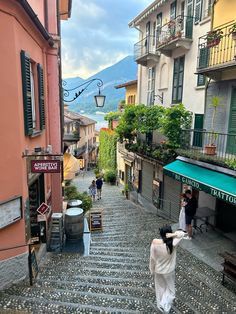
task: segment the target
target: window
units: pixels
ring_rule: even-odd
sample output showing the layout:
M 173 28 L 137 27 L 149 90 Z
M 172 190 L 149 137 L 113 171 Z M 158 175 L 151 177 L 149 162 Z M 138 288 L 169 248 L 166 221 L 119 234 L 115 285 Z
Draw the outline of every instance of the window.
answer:
M 196 0 L 195 7 L 195 23 L 199 23 L 197 22 L 201 21 L 202 9 L 202 0 Z
M 170 20 L 177 18 L 176 17 L 176 1 L 175 1 L 171 3 L 170 8 Z
M 25 51 L 21 50 L 21 58 L 22 80 L 22 88 L 24 111 L 24 119 L 25 135 L 31 135 L 40 130 L 43 130 L 45 127 L 45 121 L 44 98 L 44 91 L 43 70 L 41 65 L 36 63 L 30 59 L 29 55 Z
M 154 104 L 154 99 L 155 83 L 155 67 L 153 67 L 148 69 L 148 80 L 147 97 L 147 105 L 151 106 L 152 105 Z
M 155 46 L 156 40 L 156 22 L 154 22 L 153 25 L 153 41 L 152 45 Z
M 197 86 L 205 86 L 206 79 L 205 75 L 201 74 L 198 74 L 197 79 Z
M 183 87 L 184 71 L 184 61 L 185 59 L 183 55 L 182 57 L 181 57 L 174 59 L 174 68 L 173 79 L 172 98 L 172 103 L 177 103 L 182 102 Z
M 158 41 L 161 34 L 162 20 L 162 13 L 160 13 L 157 15 L 156 26 L 156 35 L 157 41 Z

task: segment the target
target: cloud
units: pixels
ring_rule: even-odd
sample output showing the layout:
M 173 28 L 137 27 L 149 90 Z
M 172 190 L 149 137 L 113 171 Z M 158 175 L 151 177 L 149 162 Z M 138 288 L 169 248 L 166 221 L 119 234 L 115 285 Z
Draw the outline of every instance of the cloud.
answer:
M 138 35 L 137 31 L 129 28 L 127 23 L 131 20 L 153 1 L 149 0 L 92 0 L 88 1 L 82 0 L 77 0 L 72 2 L 72 15 L 70 19 L 62 22 L 62 60 L 63 78 L 79 76 L 86 79 L 97 72 L 115 63 L 126 56 L 133 54 L 133 44 L 137 41 Z

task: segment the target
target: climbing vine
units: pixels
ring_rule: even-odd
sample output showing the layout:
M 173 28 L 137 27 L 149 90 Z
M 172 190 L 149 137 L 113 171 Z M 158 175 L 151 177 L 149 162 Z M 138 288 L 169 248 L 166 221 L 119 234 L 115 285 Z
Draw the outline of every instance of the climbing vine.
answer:
M 116 171 L 116 149 L 117 137 L 114 131 L 106 128 L 102 128 L 100 131 L 99 140 L 100 144 L 99 145 L 99 169 L 104 172 L 109 171 Z

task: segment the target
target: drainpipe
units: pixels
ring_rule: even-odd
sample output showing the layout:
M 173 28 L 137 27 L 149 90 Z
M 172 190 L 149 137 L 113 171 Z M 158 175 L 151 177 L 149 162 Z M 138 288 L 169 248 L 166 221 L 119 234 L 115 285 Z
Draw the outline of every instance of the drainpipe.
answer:
M 61 56 L 61 41 L 60 39 L 60 44 L 58 50 L 58 56 L 60 61 L 58 65 L 59 75 L 59 95 L 60 99 L 59 102 L 60 110 L 60 114 L 61 138 L 61 152 L 63 152 L 63 145 L 64 127 L 64 107 L 62 95 L 62 75 Z M 61 28 L 60 19 L 59 4 L 59 0 L 57 0 L 57 21 L 58 35 L 61 39 Z

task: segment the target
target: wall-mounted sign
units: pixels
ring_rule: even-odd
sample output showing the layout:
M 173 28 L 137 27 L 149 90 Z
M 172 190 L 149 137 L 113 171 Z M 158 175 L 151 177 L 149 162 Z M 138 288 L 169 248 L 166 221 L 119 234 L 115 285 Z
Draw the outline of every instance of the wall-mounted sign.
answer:
M 49 208 L 49 206 L 47 204 L 43 203 L 38 207 L 37 212 L 38 212 L 42 215 L 44 215 Z
M 18 197 L 14 198 L 4 202 L 0 202 L 0 218 L 1 216 L 0 223 L 0 229 L 1 229 L 13 223 L 14 223 L 22 218 L 22 199 L 21 197 Z
M 60 167 L 60 160 L 31 160 L 31 172 L 34 173 L 59 173 L 61 172 Z
M 90 213 L 90 231 L 102 230 L 102 210 L 94 211 Z

